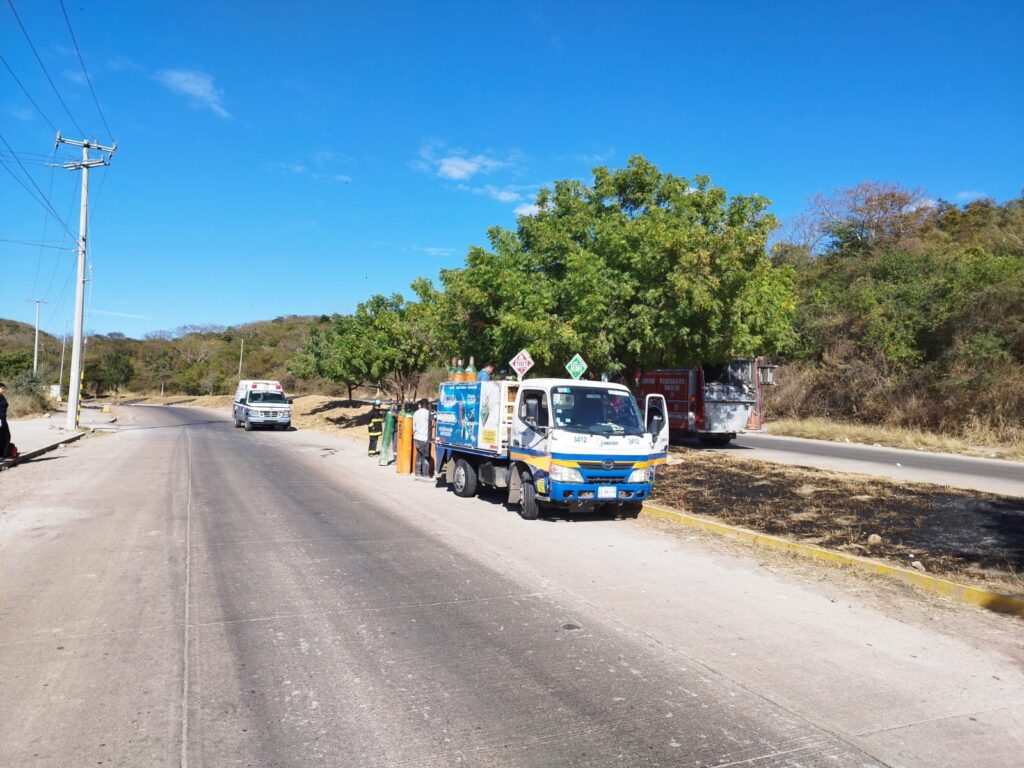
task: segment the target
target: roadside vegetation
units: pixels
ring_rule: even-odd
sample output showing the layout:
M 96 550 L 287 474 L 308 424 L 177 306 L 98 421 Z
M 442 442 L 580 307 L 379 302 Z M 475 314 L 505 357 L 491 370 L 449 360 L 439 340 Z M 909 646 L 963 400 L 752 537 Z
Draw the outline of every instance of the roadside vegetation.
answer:
M 826 471 L 737 458 L 720 452 L 673 448 L 673 462 L 659 471 L 652 501 L 771 535 L 886 561 L 896 565 L 1014 595 L 1024 595 L 1024 531 L 1018 523 L 1024 511 L 1024 500 L 930 485 L 907 484 L 861 475 Z
M 283 317 L 231 327 L 192 325 L 134 340 L 117 333 L 89 336 L 84 363 L 87 396 L 129 392 L 197 396 L 231 392 L 244 344 L 242 377 L 280 379 L 289 392 L 360 397 L 375 395 L 409 397 L 432 390 L 452 357 L 502 366 L 524 346 L 536 360 L 535 374 L 563 375 L 563 365 L 579 351 L 594 374 L 630 383 L 640 370 L 766 354 L 782 364 L 767 395 L 767 419 L 777 433 L 1021 458 L 1024 449 L 1024 197 L 1003 203 L 979 199 L 962 206 L 929 199 L 919 190 L 872 182 L 815 199 L 806 215 L 779 227 L 764 196 L 729 194 L 705 176 L 685 178 L 663 172 L 639 155 L 623 169 L 594 168 L 592 181 L 562 180 L 538 192 L 535 214 L 520 216 L 514 229 L 495 227 L 487 231 L 487 246 L 470 247 L 463 266 L 414 280 L 408 295 L 371 295 L 349 314 Z M 0 373 L 28 408 L 45 401 L 42 384 L 57 380 L 61 340 L 43 334 L 40 374 L 30 378 L 32 327 L 0 320 Z

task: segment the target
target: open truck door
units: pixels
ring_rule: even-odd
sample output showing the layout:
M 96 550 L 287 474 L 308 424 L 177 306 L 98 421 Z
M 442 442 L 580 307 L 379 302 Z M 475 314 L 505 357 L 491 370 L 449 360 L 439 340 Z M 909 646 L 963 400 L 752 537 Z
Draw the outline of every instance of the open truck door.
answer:
M 652 435 L 652 453 L 659 453 L 668 450 L 670 436 L 669 429 L 667 404 L 664 396 L 660 394 L 648 394 L 645 398 L 645 430 Z

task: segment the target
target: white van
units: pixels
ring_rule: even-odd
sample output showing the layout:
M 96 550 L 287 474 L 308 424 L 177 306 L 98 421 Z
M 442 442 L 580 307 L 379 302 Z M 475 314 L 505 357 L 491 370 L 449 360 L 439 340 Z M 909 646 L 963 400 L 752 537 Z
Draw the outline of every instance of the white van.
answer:
M 287 430 L 291 424 L 291 407 L 279 382 L 266 380 L 241 380 L 234 396 L 233 409 L 234 427 L 244 426 L 245 430 L 249 431 L 258 426 L 265 426 Z

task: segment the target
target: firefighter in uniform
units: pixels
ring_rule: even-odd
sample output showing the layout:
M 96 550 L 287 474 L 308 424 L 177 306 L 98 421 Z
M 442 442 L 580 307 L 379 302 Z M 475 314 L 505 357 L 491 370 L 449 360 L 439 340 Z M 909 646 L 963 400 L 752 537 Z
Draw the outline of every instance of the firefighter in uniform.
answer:
M 368 456 L 379 456 L 378 441 L 383 431 L 384 416 L 380 408 L 380 400 L 374 400 L 370 416 L 368 433 L 369 437 Z

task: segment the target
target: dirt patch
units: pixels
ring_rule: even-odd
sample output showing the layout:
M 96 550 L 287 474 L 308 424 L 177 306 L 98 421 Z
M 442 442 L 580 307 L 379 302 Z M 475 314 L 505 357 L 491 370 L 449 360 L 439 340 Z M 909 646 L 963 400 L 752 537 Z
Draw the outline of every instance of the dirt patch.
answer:
M 673 462 L 659 473 L 652 500 L 768 534 L 865 556 L 1011 594 L 1024 595 L 1024 500 L 926 485 L 902 484 L 878 478 L 782 465 L 687 449 L 673 449 Z
M 292 403 L 292 425 L 298 429 L 314 428 L 343 434 L 357 440 L 367 440 L 370 406 L 363 403 L 348 401 L 347 399 L 320 395 L 295 396 Z M 152 396 L 125 398 L 112 405 L 145 404 L 223 409 L 230 414 L 233 399 L 231 395 L 197 396 Z

